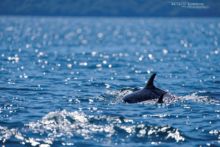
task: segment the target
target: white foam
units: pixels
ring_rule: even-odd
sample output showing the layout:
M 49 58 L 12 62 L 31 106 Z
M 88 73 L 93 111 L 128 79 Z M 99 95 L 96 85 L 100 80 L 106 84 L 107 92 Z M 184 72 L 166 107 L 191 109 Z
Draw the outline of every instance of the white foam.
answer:
M 105 138 L 109 138 L 111 140 L 112 135 L 118 135 L 118 131 L 123 130 L 125 134 L 125 138 L 120 138 L 123 139 L 128 138 L 132 136 L 141 137 L 152 136 L 156 136 L 160 133 L 164 133 L 168 135 L 163 137 L 164 139 L 171 138 L 178 142 L 180 141 L 184 141 L 184 138 L 177 129 L 174 129 L 168 126 L 161 127 L 159 126 L 147 126 L 143 123 L 135 123 L 134 120 L 126 118 L 123 119 L 115 116 L 114 117 L 110 116 L 102 115 L 97 116 L 95 115 L 88 115 L 83 112 L 79 111 L 70 112 L 65 110 L 60 111 L 50 112 L 41 119 L 27 124 L 26 123 L 24 128 L 20 129 L 9 129 L 5 127 L 0 126 L 0 140 L 3 144 L 8 140 L 14 137 L 22 144 L 29 144 L 32 146 L 49 146 L 53 144 L 55 140 L 59 140 L 61 138 L 69 138 L 77 136 L 82 137 L 85 139 L 94 139 L 100 141 Z M 30 137 L 25 134 L 42 134 L 36 137 L 35 135 Z M 96 137 L 97 134 L 102 134 L 103 137 L 99 138 Z M 74 140 L 73 140 L 67 144 L 74 144 Z

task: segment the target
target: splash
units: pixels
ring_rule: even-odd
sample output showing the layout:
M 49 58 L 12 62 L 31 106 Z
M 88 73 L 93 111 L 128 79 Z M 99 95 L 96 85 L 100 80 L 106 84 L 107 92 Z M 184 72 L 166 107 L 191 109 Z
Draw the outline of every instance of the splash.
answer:
M 168 93 L 164 95 L 164 96 L 163 100 L 165 105 L 173 104 L 179 102 L 187 101 L 191 101 L 199 103 L 214 104 L 220 105 L 220 101 L 214 98 L 207 95 L 205 94 L 208 92 L 202 91 L 198 91 L 200 92 L 196 92 L 189 95 L 181 96 L 176 96 Z M 107 91 L 107 94 L 112 96 L 115 97 L 115 100 L 113 100 L 113 103 L 118 103 L 123 102 L 123 99 L 122 99 L 124 96 L 129 94 L 139 89 L 129 88 L 123 88 L 125 89 L 114 91 Z M 142 104 L 157 104 L 158 99 L 152 99 L 154 100 L 150 100 L 142 102 L 140 103 Z
M 99 115 L 88 115 L 83 112 L 79 111 L 69 112 L 65 110 L 60 111 L 51 112 L 46 115 L 40 120 L 26 124 L 23 128 L 19 129 L 14 128 L 10 129 L 0 126 L 0 140 L 3 144 L 13 139 L 14 138 L 18 143 L 34 146 L 50 146 L 54 144 L 57 140 L 67 140 L 71 137 L 71 141 L 67 143 L 66 141 L 61 144 L 64 145 L 73 145 L 75 142 L 74 138 L 80 138 L 83 140 L 88 140 L 98 142 L 104 142 L 106 139 L 110 141 L 110 144 L 115 143 L 121 143 L 126 142 L 132 139 L 140 139 L 146 142 L 151 141 L 163 141 L 170 140 L 177 142 L 184 141 L 184 137 L 178 129 L 173 128 L 169 126 L 153 126 L 144 122 L 140 123 L 134 121 L 134 120 L 117 116 Z
M 213 104 L 220 105 L 220 101 L 219 100 L 214 98 L 207 95 L 205 94 L 208 93 L 204 91 L 201 91 L 193 93 L 192 94 L 180 97 L 179 96 L 179 100 L 186 101 L 191 101 L 200 103 Z

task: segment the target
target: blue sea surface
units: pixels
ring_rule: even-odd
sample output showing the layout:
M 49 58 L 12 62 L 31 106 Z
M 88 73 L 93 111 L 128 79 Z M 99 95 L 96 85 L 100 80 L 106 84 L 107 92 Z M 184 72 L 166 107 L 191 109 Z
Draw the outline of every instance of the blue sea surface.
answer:
M 132 147 L 138 146 L 220 146 L 220 18 L 99 18 L 93 17 L 89 18 L 61 17 L 12 17 L 0 16 L 0 145 L 11 146 L 93 146 L 97 147 L 122 146 Z M 143 88 L 150 75 L 154 72 L 158 73 L 155 82 L 156 86 L 167 91 L 176 96 L 176 99 L 168 101 L 163 104 L 158 104 L 154 101 L 132 104 L 123 103 L 122 97 L 128 93 L 132 92 L 134 88 Z

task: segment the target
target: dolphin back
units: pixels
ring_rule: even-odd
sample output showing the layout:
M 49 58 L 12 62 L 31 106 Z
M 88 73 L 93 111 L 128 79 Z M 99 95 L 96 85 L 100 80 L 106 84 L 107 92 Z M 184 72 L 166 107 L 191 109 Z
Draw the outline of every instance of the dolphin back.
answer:
M 135 103 L 145 101 L 147 100 L 158 99 L 158 103 L 163 103 L 163 98 L 164 94 L 168 93 L 154 86 L 154 81 L 156 74 L 155 72 L 154 74 L 152 74 L 148 81 L 146 85 L 143 89 L 139 90 L 127 95 L 123 97 L 124 102 L 131 103 Z

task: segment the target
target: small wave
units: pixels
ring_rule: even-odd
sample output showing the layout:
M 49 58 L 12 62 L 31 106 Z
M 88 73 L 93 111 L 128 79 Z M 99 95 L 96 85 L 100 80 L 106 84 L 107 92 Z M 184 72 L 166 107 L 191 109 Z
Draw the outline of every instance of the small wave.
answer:
M 21 88 L 15 87 L 17 88 L 9 87 L 0 87 L 0 90 L 5 91 L 40 91 L 36 88 Z
M 3 144 L 10 141 L 10 140 L 14 139 L 20 143 L 35 146 L 49 146 L 53 144 L 58 140 L 62 139 L 71 138 L 70 144 L 74 144 L 77 139 L 81 138 L 84 140 L 90 140 L 98 142 L 103 142 L 107 138 L 113 143 L 121 143 L 126 142 L 130 140 L 140 140 L 140 142 L 163 142 L 170 141 L 181 142 L 185 140 L 185 138 L 179 130 L 169 126 L 153 126 L 149 124 L 145 123 L 140 123 L 133 121 L 135 120 L 115 116 L 99 115 L 88 115 L 83 112 L 79 111 L 69 112 L 65 110 L 60 111 L 51 112 L 46 115 L 40 120 L 26 124 L 22 129 L 9 129 L 5 127 L 0 126 L 0 139 Z M 27 137 L 26 134 L 27 134 L 32 137 Z M 73 139 L 76 138 L 76 140 Z
M 210 96 L 206 94 L 208 92 L 202 91 L 198 91 L 200 92 L 195 92 L 189 95 L 184 96 L 180 96 L 179 99 L 179 100 L 186 101 L 190 101 L 188 100 L 201 103 L 211 104 L 215 104 L 220 105 L 220 100 L 216 99 L 215 98 Z

